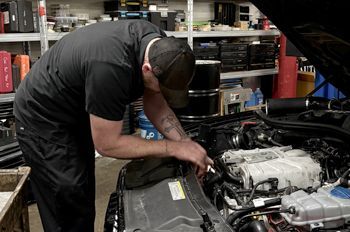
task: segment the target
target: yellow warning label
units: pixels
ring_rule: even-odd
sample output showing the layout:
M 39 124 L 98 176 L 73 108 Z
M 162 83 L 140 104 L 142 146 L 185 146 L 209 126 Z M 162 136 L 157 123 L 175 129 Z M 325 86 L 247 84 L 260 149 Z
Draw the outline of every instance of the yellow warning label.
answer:
M 176 200 L 180 200 L 185 199 L 185 194 L 184 192 L 181 184 L 180 181 L 173 181 L 175 182 L 170 182 L 168 183 L 171 195 L 172 195 L 172 199 L 175 201 Z

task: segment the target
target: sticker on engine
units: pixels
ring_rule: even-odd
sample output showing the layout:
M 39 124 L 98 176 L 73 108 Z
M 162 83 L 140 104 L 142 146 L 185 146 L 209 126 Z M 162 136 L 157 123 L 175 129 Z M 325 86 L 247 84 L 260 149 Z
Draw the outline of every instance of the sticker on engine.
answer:
M 168 183 L 169 187 L 172 197 L 172 198 L 175 202 L 175 200 L 180 200 L 185 199 L 185 195 L 182 187 L 180 181 L 176 181 L 174 182 L 170 182 Z

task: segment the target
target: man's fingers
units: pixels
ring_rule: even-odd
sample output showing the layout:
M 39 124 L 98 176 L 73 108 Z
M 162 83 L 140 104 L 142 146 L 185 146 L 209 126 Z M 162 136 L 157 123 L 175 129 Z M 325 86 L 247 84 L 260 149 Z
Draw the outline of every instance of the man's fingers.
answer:
M 212 159 L 208 157 L 206 157 L 206 163 L 209 165 L 213 165 L 214 163 Z
M 207 166 L 205 163 L 198 161 L 197 160 L 196 165 L 201 169 L 206 169 L 206 165 Z
M 176 142 L 177 147 L 173 150 L 176 157 L 182 160 L 190 161 L 194 166 L 197 174 L 197 176 L 204 176 L 207 171 L 208 167 L 208 166 L 213 165 L 214 162 L 207 156 L 207 153 L 205 149 L 197 143 L 193 141 L 189 140 L 190 141 L 184 141 Z

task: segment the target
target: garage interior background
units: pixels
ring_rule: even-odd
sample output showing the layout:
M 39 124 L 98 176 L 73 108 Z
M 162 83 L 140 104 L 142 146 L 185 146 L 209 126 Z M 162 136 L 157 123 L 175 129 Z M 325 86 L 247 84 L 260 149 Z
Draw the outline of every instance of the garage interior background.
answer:
M 214 110 L 205 112 L 190 112 L 184 113 L 186 117 L 182 118 L 184 123 L 199 121 L 204 118 L 233 113 L 256 108 L 263 105 L 262 99 L 273 96 L 280 97 L 284 87 L 290 89 L 290 86 L 282 86 L 277 82 L 283 78 L 280 74 L 288 72 L 288 78 L 293 78 L 291 71 L 294 67 L 298 80 L 292 80 L 295 85 L 295 91 L 294 96 L 303 96 L 312 90 L 315 84 L 315 69 L 303 58 L 298 58 L 298 68 L 296 57 L 286 57 L 284 51 L 286 47 L 281 43 L 282 51 L 278 50 L 280 38 L 280 33 L 274 29 L 272 27 L 259 34 L 254 34 L 244 30 L 248 34 L 236 35 L 240 30 L 230 30 L 226 27 L 216 27 L 217 34 L 198 36 L 194 39 L 194 49 L 200 59 L 206 59 L 205 55 L 201 54 L 201 51 L 215 51 L 218 57 L 214 60 L 222 59 L 231 52 L 243 46 L 244 51 L 240 53 L 243 57 L 254 52 L 261 54 L 267 51 L 273 53 L 273 66 L 261 66 L 257 70 L 247 67 L 236 72 L 232 70 L 226 70 L 222 63 L 218 66 L 214 64 L 208 64 L 218 69 L 220 73 L 214 72 L 213 77 L 216 81 L 219 91 L 215 88 L 197 87 L 193 88 L 192 96 L 198 100 L 198 96 L 204 104 L 214 104 Z M 12 108 L 12 102 L 15 90 L 11 91 L 2 91 L 0 95 L 0 116 L 1 120 L 0 131 L 0 168 L 13 168 L 23 165 L 23 159 L 14 136 Z M 103 1 L 87 0 L 83 3 L 76 1 L 52 1 L 48 0 L 47 5 L 48 15 L 53 15 L 56 7 L 66 7 L 67 16 L 86 17 L 90 19 L 109 20 L 105 13 L 105 5 Z M 40 56 L 40 40 L 38 36 L 34 39 L 30 36 L 26 38 L 26 33 L 5 33 L 0 35 L 0 51 L 7 51 L 13 55 L 17 54 L 21 55 L 28 54 L 32 63 Z M 194 21 L 202 31 L 208 30 L 207 24 L 208 20 L 214 20 L 216 16 L 216 9 L 215 5 L 218 1 L 211 0 L 207 1 L 194 1 Z M 133 133 L 138 125 L 137 115 L 142 109 L 142 104 L 140 100 L 129 107 L 125 116 L 126 122 L 123 133 Z M 181 0 L 170 0 L 168 1 L 152 1 L 170 11 L 181 10 L 187 15 L 187 1 Z M 249 7 L 249 21 L 257 25 L 258 19 L 263 19 L 263 15 L 250 3 L 246 1 L 236 1 L 236 3 Z M 339 97 L 339 93 L 331 87 L 327 87 L 318 92 L 319 96 Z M 50 46 L 66 32 L 52 32 Z M 284 71 L 280 62 L 289 62 L 283 65 L 294 64 Z M 28 61 L 23 61 L 24 57 L 18 56 L 18 65 Z M 35 12 L 37 2 L 32 0 L 32 6 Z M 224 4 L 232 4 L 234 1 L 219 1 Z M 317 74 L 316 84 L 320 82 L 321 76 Z M 262 44 L 269 44 L 260 48 L 258 41 Z M 6 54 L 0 54 L 1 62 Z M 207 68 L 206 63 L 197 65 Z M 207 59 L 213 60 L 211 52 Z M 206 93 L 199 96 L 197 91 Z M 247 25 L 237 25 L 243 29 Z M 7 1 L 1 1 L 2 6 Z M 21 70 L 17 70 L 19 77 Z M 186 38 L 183 33 L 181 37 Z

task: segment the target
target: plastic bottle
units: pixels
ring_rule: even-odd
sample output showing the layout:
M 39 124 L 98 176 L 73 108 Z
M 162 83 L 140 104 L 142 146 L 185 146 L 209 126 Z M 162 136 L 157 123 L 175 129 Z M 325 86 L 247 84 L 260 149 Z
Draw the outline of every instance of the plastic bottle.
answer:
M 257 88 L 255 92 L 256 100 L 256 104 L 258 105 L 262 105 L 264 102 L 264 98 L 263 94 L 260 89 L 261 88 Z
M 257 104 L 255 93 L 252 91 L 250 95 L 250 100 L 245 102 L 245 107 L 249 107 L 254 106 Z

